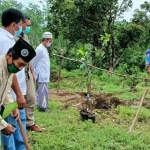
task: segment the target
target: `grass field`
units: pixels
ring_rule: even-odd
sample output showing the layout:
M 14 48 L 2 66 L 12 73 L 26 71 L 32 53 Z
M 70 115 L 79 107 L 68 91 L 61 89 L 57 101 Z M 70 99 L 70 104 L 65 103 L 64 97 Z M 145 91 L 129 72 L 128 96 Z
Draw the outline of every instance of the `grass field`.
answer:
M 93 124 L 90 120 L 83 122 L 81 121 L 79 113 L 76 109 L 70 108 L 63 110 L 58 109 L 58 105 L 59 106 L 63 104 L 57 101 L 52 100 L 49 106 L 53 112 L 49 114 L 50 113 L 43 113 L 36 111 L 36 122 L 42 125 L 46 130 L 42 133 L 38 133 L 30 132 L 33 137 L 29 140 L 33 150 L 92 150 L 150 150 L 150 111 L 144 108 L 142 108 L 139 118 L 139 121 L 132 134 L 128 133 L 129 127 L 130 127 L 136 111 L 126 107 L 121 106 L 116 109 L 111 110 L 109 113 L 104 111 L 99 111 L 97 114 L 97 122 Z
M 135 127 L 132 133 L 129 133 L 128 131 L 131 125 L 137 110 L 126 106 L 119 106 L 110 110 L 95 110 L 97 117 L 96 123 L 93 123 L 89 120 L 84 122 L 80 120 L 79 110 L 78 110 L 71 106 L 65 109 L 60 109 L 64 104 L 64 102 L 56 99 L 51 99 L 49 104 L 49 108 L 52 109 L 52 113 L 41 113 L 36 109 L 35 113 L 36 123 L 42 125 L 43 128 L 45 128 L 44 132 L 40 133 L 30 132 L 32 137 L 29 141 L 31 146 L 33 150 L 150 150 L 150 110 L 143 107 L 142 108 L 139 115 L 138 122 Z M 96 93 L 114 93 L 116 97 L 117 97 L 123 100 L 140 100 L 142 96 L 143 92 L 145 88 L 143 83 L 139 83 L 136 88 L 134 92 L 130 91 L 130 88 L 126 83 L 124 88 L 122 88 L 122 83 L 120 79 L 113 77 L 107 79 L 105 74 L 105 76 L 95 76 L 92 81 L 93 91 Z M 61 89 L 73 92 L 74 93 L 79 92 L 83 77 L 81 73 L 75 71 L 71 73 L 63 72 L 63 77 L 61 81 Z M 51 88 L 56 88 L 56 82 L 51 83 Z M 149 102 L 149 92 L 146 97 L 146 101 Z

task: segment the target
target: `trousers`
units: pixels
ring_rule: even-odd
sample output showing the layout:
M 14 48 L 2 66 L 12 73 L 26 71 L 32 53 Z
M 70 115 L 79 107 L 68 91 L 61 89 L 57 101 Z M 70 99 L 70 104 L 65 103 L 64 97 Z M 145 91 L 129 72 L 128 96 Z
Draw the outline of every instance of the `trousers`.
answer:
M 27 89 L 25 97 L 26 101 L 26 109 L 25 107 L 26 115 L 26 124 L 27 128 L 29 126 L 31 126 L 35 124 L 34 121 L 34 108 L 36 100 L 36 94 L 33 80 L 32 75 L 30 70 L 29 72 L 29 78 L 30 79 L 26 80 Z
M 48 89 L 49 91 L 48 85 L 49 87 L 48 82 L 44 83 L 42 82 L 38 82 L 38 78 L 36 81 L 36 88 L 37 100 L 37 104 L 39 109 L 47 109 L 48 107 Z
M 3 134 L 2 132 L 1 134 L 1 139 L 3 150 L 26 150 L 25 146 L 21 133 L 20 128 L 17 121 L 10 115 L 6 118 L 5 117 L 5 121 L 13 126 L 15 129 L 14 133 L 8 136 Z M 22 109 L 20 111 L 20 118 L 24 128 L 25 134 L 26 132 L 26 118 L 25 111 L 26 110 Z

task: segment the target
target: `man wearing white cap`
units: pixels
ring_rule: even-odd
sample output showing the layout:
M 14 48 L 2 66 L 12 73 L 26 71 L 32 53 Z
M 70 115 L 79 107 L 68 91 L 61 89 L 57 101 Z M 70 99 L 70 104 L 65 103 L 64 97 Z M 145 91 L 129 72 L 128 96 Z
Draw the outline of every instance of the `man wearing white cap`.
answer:
M 37 99 L 37 103 L 39 110 L 44 112 L 48 110 L 48 91 L 49 87 L 50 69 L 50 59 L 49 54 L 47 48 L 51 46 L 52 40 L 52 34 L 49 32 L 44 32 L 42 38 L 42 42 L 36 49 L 36 57 L 32 60 L 32 64 L 34 71 L 36 82 L 36 87 Z

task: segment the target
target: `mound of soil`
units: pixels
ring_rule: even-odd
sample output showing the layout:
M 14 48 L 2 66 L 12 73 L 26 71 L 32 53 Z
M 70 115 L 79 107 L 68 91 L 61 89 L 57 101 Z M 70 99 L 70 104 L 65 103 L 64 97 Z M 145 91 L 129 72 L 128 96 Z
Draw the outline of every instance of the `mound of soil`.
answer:
M 110 109 L 111 107 L 109 100 L 107 99 L 108 98 L 102 95 L 99 95 L 99 96 L 95 98 L 94 103 L 94 108 L 99 109 Z
M 111 98 L 110 99 L 110 104 L 111 106 L 114 105 L 112 106 L 117 107 L 119 105 L 126 105 L 125 102 L 121 101 L 119 98 L 113 97 Z
M 73 93 L 68 91 L 60 90 L 58 94 L 57 91 L 58 90 L 50 89 L 50 91 L 49 95 L 50 99 L 62 101 L 64 104 L 65 105 L 61 106 L 61 109 L 66 109 L 71 106 L 78 108 L 80 110 L 85 109 L 82 107 L 86 107 L 87 99 L 87 93 L 83 93 L 81 92 L 77 93 Z M 111 107 L 116 107 L 120 105 L 124 105 L 131 106 L 133 104 L 139 105 L 139 101 L 125 101 L 118 99 L 120 98 L 113 97 L 113 94 L 109 93 L 108 94 L 104 94 L 92 95 L 91 98 L 93 102 L 92 104 L 91 102 L 91 108 L 96 109 L 111 109 Z M 144 106 L 144 103 L 143 104 Z

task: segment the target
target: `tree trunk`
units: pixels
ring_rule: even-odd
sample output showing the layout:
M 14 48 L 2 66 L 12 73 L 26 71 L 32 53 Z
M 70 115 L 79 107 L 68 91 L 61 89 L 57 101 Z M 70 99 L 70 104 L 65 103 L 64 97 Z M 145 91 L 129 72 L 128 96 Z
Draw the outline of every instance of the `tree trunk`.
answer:
M 109 74 L 111 77 L 113 73 L 112 73 L 114 70 L 113 66 L 110 62 L 109 69 Z
M 69 46 L 68 39 L 66 39 L 66 54 L 68 57 L 69 53 Z
M 87 86 L 87 94 L 90 94 L 91 96 L 91 87 L 92 75 L 90 75 L 89 80 Z

